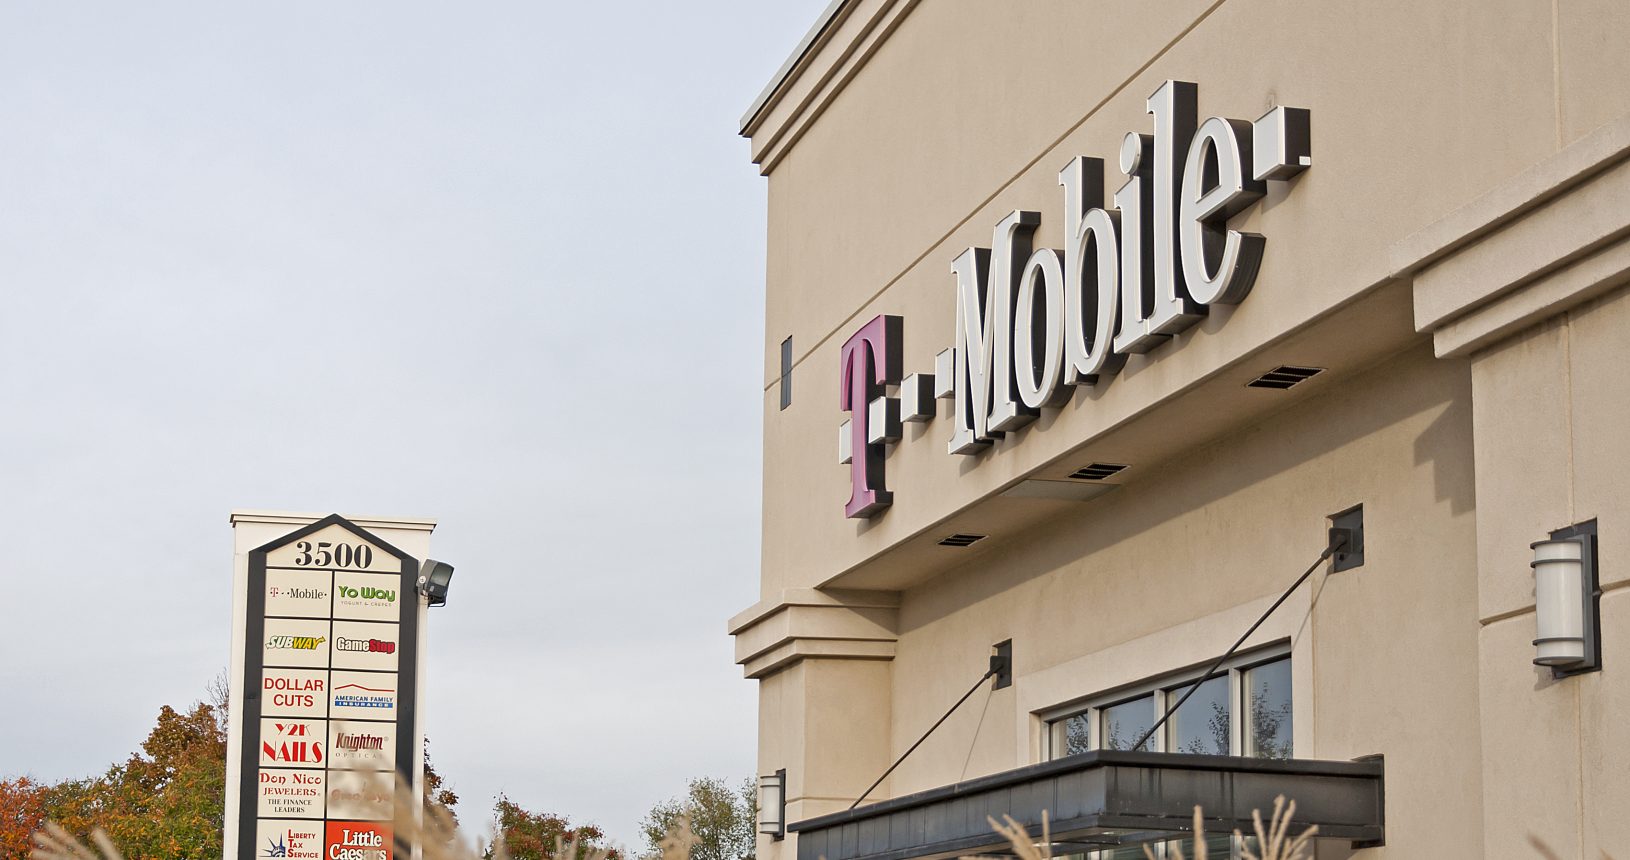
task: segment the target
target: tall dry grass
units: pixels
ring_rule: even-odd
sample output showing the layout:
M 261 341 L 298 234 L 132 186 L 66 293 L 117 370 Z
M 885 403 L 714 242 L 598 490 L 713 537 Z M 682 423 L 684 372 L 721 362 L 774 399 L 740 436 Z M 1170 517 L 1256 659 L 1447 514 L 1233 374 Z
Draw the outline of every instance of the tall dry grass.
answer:
M 1242 847 L 1243 860 L 1306 860 L 1310 855 L 1313 837 L 1317 834 L 1317 826 L 1312 826 L 1292 837 L 1289 832 L 1296 804 L 1281 795 L 1275 799 L 1274 810 L 1265 824 L 1259 810 L 1253 810 L 1252 817 L 1257 842 L 1255 848 L 1245 843 L 1245 836 L 1237 829 L 1232 832 Z M 1042 825 L 1043 832 L 1039 844 L 1029 834 L 1024 826 L 1006 815 L 1001 823 L 988 818 L 997 833 L 1008 840 L 1018 860 L 1053 860 L 1050 825 L 1044 813 Z M 1196 805 L 1193 812 L 1193 860 L 1210 860 L 1206 844 L 1202 808 Z M 1174 846 L 1169 859 L 1186 860 L 1182 848 Z M 1147 860 L 1157 860 L 1154 850 L 1146 844 L 1142 849 Z
M 449 810 L 439 806 L 421 807 L 419 797 L 406 780 L 398 777 L 396 788 L 396 810 L 423 810 L 422 816 L 406 815 L 392 821 L 397 857 L 406 860 L 408 853 L 405 846 L 416 844 L 421 846 L 423 860 L 505 860 L 511 859 L 501 838 L 481 839 L 459 827 Z M 48 822 L 34 837 L 33 860 L 126 860 L 105 832 L 98 830 L 90 835 L 92 848 L 53 822 Z M 685 816 L 679 816 L 674 827 L 660 843 L 660 856 L 652 860 L 688 860 L 696 839 Z M 612 849 L 561 839 L 556 841 L 554 857 L 558 860 L 610 860 Z
M 400 858 L 406 856 L 403 845 L 421 844 L 423 860 L 486 860 L 490 847 L 492 860 L 511 860 L 501 839 L 481 840 L 462 830 L 444 807 L 425 808 L 422 820 L 409 816 L 392 822 Z M 1237 828 L 1232 832 L 1245 860 L 1308 860 L 1317 827 L 1313 825 L 1293 837 L 1289 832 L 1296 804 L 1282 796 L 1276 797 L 1273 812 L 1265 823 L 1259 810 L 1253 810 L 1254 847 Z M 55 823 L 50 821 L 34 837 L 33 860 L 125 860 L 122 854 L 102 830 L 90 834 L 91 848 Z M 1054 860 L 1049 820 L 1044 812 L 1040 843 L 1015 819 L 1005 816 L 1003 821 L 988 819 L 995 832 L 1007 839 L 1017 860 Z M 688 860 L 696 838 L 683 815 L 660 844 L 659 860 Z M 557 840 L 555 856 L 559 860 L 610 860 L 610 849 Z M 1209 860 L 1202 808 L 1196 805 L 1193 815 L 1193 858 L 1186 858 L 1181 848 L 1173 847 L 1171 856 L 1177 860 Z M 417 809 L 418 797 L 404 780 L 397 780 L 397 809 Z M 1530 844 L 1544 860 L 1560 860 L 1560 856 L 1543 841 L 1531 835 Z M 1142 849 L 1147 860 L 1157 860 L 1155 852 L 1146 844 Z M 1613 860 L 1604 850 L 1602 860 Z

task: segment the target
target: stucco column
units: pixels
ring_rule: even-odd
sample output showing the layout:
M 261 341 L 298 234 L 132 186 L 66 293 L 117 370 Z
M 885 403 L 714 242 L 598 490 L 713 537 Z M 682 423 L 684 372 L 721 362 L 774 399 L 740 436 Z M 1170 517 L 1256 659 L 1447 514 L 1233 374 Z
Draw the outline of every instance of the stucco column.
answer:
M 736 657 L 747 677 L 759 680 L 758 775 L 769 774 L 784 768 L 787 773 L 785 821 L 791 823 L 847 808 L 889 765 L 893 657 L 896 638 L 898 595 L 891 592 L 856 592 L 790 589 L 733 617 L 728 628 L 736 640 Z M 757 855 L 761 860 L 792 860 L 796 855 L 796 833 L 781 840 L 760 834 Z
M 1479 678 L 1484 841 L 1482 857 L 1531 857 L 1528 838 L 1536 835 L 1561 856 L 1595 856 L 1630 843 L 1630 820 L 1623 815 L 1630 779 L 1616 762 L 1630 742 L 1630 726 L 1622 717 L 1630 703 L 1630 506 L 1630 458 L 1624 439 L 1630 418 L 1630 246 L 1630 121 L 1630 116 L 1597 130 L 1401 244 L 1396 252 L 1401 277 L 1413 278 L 1417 326 L 1432 335 L 1439 357 L 1469 357 L 1472 376 L 1479 585 Z M 1603 670 L 1562 680 L 1534 664 L 1536 627 L 1530 544 L 1551 531 L 1591 519 L 1599 522 Z

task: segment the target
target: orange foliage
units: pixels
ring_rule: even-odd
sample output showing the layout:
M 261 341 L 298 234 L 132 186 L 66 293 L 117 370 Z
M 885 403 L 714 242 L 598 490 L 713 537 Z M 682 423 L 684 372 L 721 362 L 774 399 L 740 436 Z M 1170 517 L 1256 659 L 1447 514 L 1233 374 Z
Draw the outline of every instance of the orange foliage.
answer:
M 47 792 L 49 788 L 25 776 L 16 779 L 0 781 L 0 858 L 22 858 L 28 855 L 31 846 L 30 835 L 42 825 L 46 817 Z

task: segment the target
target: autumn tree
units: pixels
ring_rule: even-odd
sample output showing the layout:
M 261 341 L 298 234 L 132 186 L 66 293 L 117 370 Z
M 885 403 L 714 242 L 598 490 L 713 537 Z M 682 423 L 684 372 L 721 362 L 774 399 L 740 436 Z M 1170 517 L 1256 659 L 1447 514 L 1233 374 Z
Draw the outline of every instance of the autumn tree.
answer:
M 489 845 L 483 857 L 490 860 L 495 856 L 498 845 L 502 845 L 510 860 L 581 860 L 594 851 L 605 851 L 608 860 L 623 860 L 622 852 L 605 846 L 605 834 L 593 825 L 573 826 L 565 817 L 546 813 L 531 813 L 501 794 L 495 808 L 496 844 Z M 557 845 L 575 848 L 568 857 L 558 857 Z
M 225 734 L 211 705 L 201 704 L 184 713 L 163 705 L 155 727 L 142 745 L 142 751 L 97 778 L 67 781 L 49 789 L 46 815 L 74 833 L 85 834 L 97 828 L 105 830 L 130 860 L 145 858 L 173 860 L 202 860 L 221 856 L 225 789 Z
M 53 820 L 81 838 L 98 829 L 105 830 L 129 860 L 217 860 L 222 854 L 226 770 L 225 673 L 208 690 L 216 704 L 197 704 L 185 712 L 164 705 L 140 751 L 98 776 L 68 780 L 52 785 L 25 776 L 0 780 L 0 859 L 23 858 L 30 854 L 31 836 L 46 820 Z M 427 741 L 424 789 L 427 804 L 444 812 L 450 821 L 459 799 L 430 761 Z M 515 820 L 523 825 L 542 817 L 528 817 L 522 812 Z M 586 829 L 594 841 L 602 838 L 596 829 Z M 531 855 L 514 854 L 518 860 Z
M 691 860 L 753 860 L 756 848 L 756 797 L 751 779 L 734 790 L 723 779 L 702 778 L 691 780 L 685 795 L 657 804 L 646 816 L 640 827 L 646 842 L 646 857 L 660 856 L 662 840 L 675 828 L 680 815 L 688 819 L 694 840 L 691 851 Z
M 29 854 L 31 844 L 30 835 L 46 821 L 49 787 L 26 776 L 0 781 L 0 858 L 22 858 Z

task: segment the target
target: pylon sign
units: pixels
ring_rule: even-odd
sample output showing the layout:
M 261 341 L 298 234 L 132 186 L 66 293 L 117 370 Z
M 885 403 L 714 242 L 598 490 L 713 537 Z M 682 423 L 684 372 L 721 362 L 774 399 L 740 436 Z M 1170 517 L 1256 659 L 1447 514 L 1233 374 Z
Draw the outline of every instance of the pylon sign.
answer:
M 233 743 L 238 759 L 227 808 L 237 810 L 236 845 L 226 845 L 227 860 L 275 857 L 320 860 L 395 860 L 391 822 L 415 811 L 397 808 L 396 773 L 417 774 L 421 755 L 415 716 L 420 607 L 416 589 L 419 561 L 346 519 L 333 514 L 248 552 L 247 605 L 242 618 L 242 675 L 233 704 Z

